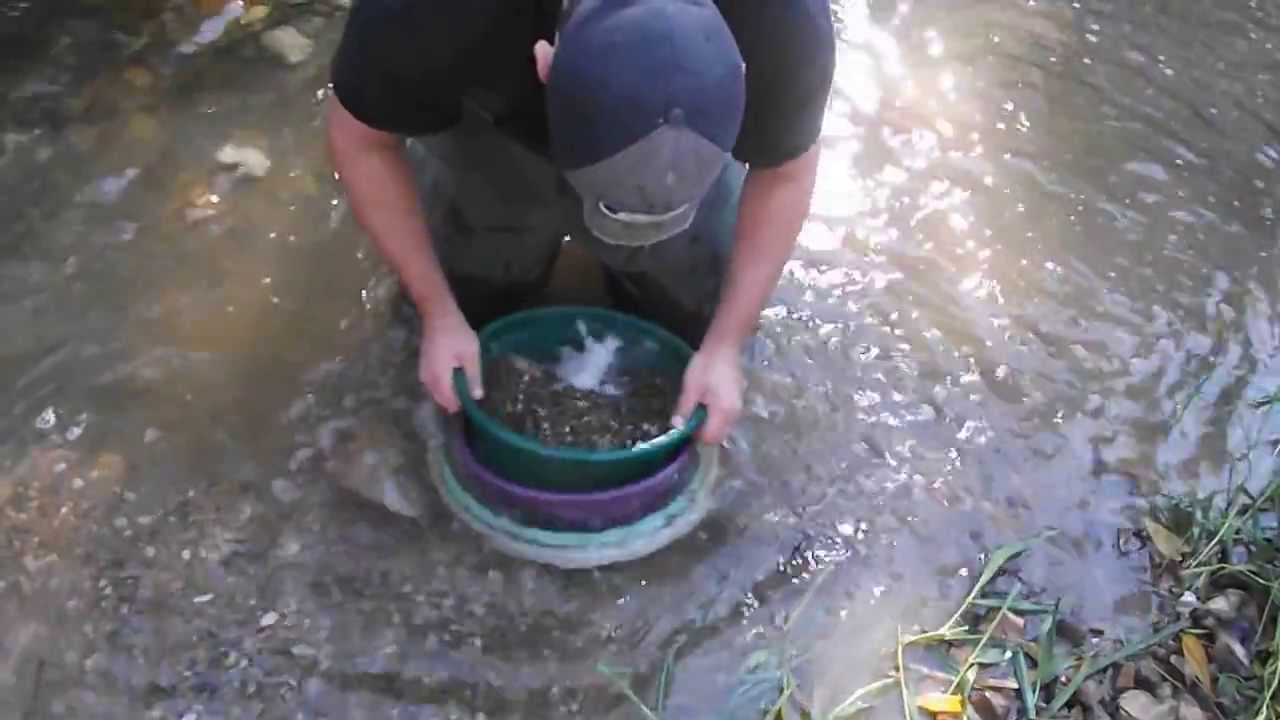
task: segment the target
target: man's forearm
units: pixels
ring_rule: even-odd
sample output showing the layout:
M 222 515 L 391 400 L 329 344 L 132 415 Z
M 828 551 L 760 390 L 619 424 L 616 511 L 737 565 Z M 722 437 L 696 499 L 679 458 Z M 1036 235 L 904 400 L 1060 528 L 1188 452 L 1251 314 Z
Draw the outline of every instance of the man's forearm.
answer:
M 753 331 L 761 311 L 775 288 L 784 265 L 790 257 L 800 230 L 808 213 L 816 176 L 819 149 L 816 145 L 806 153 L 779 167 L 749 171 L 741 193 L 734 245 L 716 313 L 702 346 L 739 349 Z
M 370 236 L 381 254 L 397 274 L 424 318 L 439 312 L 456 310 L 456 304 L 434 251 L 414 179 L 400 139 L 364 126 L 346 112 L 335 98 L 331 97 L 328 118 L 329 147 L 357 221 Z

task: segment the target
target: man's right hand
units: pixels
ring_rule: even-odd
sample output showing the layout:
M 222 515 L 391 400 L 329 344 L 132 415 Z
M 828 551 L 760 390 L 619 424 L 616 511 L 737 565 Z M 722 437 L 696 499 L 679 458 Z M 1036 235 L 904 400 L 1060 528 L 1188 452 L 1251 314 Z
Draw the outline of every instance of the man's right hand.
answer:
M 451 309 L 424 319 L 419 357 L 419 377 L 433 400 L 451 415 L 462 407 L 455 391 L 453 376 L 455 368 L 462 368 L 467 379 L 468 388 L 473 398 L 477 400 L 484 396 L 480 361 L 479 342 L 476 334 L 459 310 Z

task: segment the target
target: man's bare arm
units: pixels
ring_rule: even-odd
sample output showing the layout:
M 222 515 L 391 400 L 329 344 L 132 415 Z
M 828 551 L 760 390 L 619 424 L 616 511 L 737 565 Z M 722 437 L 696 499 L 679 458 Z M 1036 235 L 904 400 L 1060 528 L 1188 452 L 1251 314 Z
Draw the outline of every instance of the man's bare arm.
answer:
M 702 349 L 737 353 L 754 330 L 759 314 L 776 286 L 784 265 L 790 257 L 797 237 L 809 210 L 812 193 L 815 185 L 819 150 L 816 144 L 803 154 L 777 167 L 749 170 L 742 190 L 733 249 L 716 313 L 702 345 Z
M 351 115 L 335 97 L 328 99 L 327 117 L 329 149 L 348 195 L 356 219 L 370 236 L 380 252 L 396 273 L 426 322 L 440 314 L 457 315 L 458 309 L 433 247 L 414 179 L 400 137 L 369 127 Z

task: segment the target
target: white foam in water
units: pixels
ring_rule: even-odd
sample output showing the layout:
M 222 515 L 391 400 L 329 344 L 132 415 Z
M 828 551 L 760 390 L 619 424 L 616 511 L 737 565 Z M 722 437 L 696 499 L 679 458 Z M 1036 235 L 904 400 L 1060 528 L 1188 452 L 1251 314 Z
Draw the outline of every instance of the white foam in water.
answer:
M 603 340 L 597 340 L 589 336 L 584 323 L 580 321 L 576 324 L 584 340 L 584 348 L 580 351 L 567 347 L 561 347 L 560 352 L 561 358 L 556 368 L 556 373 L 561 380 L 579 390 L 618 394 L 620 390 L 605 381 L 609 370 L 617 358 L 618 352 L 623 343 L 619 338 L 612 334 L 607 335 Z

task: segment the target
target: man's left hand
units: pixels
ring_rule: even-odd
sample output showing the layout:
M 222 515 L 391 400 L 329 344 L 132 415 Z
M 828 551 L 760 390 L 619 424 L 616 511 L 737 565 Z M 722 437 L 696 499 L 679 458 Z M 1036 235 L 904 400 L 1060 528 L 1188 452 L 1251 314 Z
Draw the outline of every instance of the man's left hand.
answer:
M 745 385 L 739 353 L 733 347 L 704 347 L 694 355 L 686 369 L 673 423 L 678 427 L 687 422 L 698 404 L 704 404 L 707 410 L 706 420 L 696 437 L 699 441 L 708 444 L 718 444 L 725 439 L 741 412 Z

